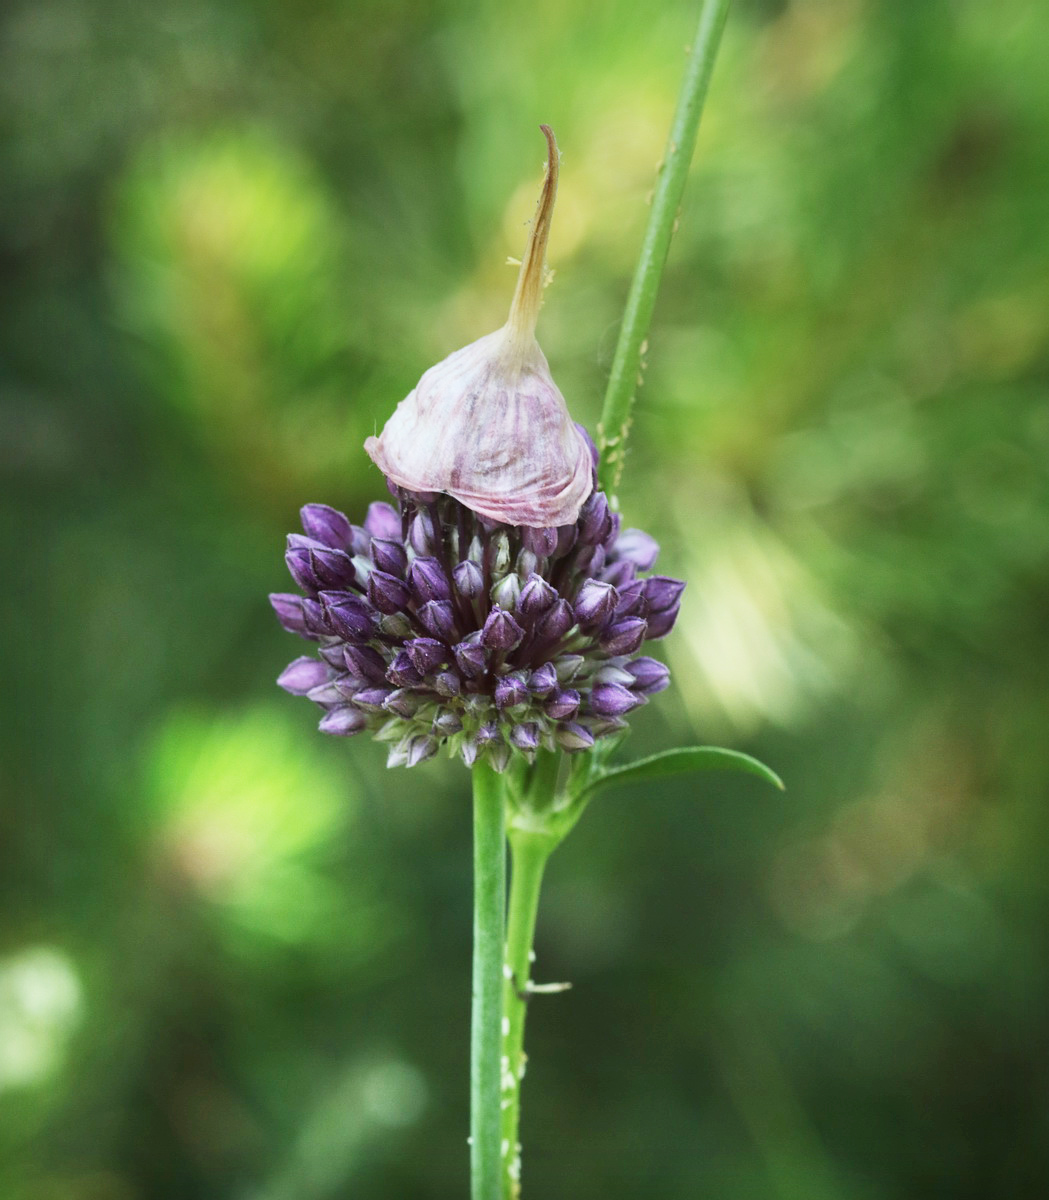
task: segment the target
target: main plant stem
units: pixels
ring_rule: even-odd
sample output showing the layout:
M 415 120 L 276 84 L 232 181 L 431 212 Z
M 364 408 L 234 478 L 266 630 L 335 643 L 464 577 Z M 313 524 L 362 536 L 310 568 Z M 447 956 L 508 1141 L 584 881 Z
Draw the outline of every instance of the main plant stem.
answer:
M 700 120 L 730 0 L 704 0 L 662 163 L 659 167 L 648 220 L 637 267 L 628 296 L 609 379 L 599 430 L 600 457 L 599 484 L 613 498 L 620 480 L 632 406 L 640 379 L 644 348 L 685 185 Z
M 500 1071 L 503 970 L 506 892 L 506 853 L 503 779 L 485 762 L 480 761 L 473 767 L 474 843 L 474 903 L 471 1050 L 471 1200 L 499 1200 L 501 1173 Z
M 521 1082 L 524 1072 L 523 1038 L 529 993 L 532 952 L 540 889 L 546 863 L 552 848 L 550 837 L 511 829 L 510 838 L 512 872 L 507 933 L 506 959 L 509 971 L 504 984 L 503 1005 L 502 1149 L 504 1154 L 502 1174 L 504 1200 L 514 1200 L 520 1193 L 521 1150 L 518 1138 Z

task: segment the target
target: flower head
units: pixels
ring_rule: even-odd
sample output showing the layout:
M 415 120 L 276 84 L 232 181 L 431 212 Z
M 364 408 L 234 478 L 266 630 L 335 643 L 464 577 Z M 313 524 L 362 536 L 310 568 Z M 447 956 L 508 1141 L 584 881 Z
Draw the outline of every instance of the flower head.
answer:
M 445 493 L 479 515 L 510 526 L 544 528 L 573 524 L 593 487 L 588 442 L 573 423 L 534 334 L 546 276 L 545 255 L 557 188 L 559 157 L 550 127 L 542 126 L 548 145 L 547 171 L 506 325 L 457 351 L 427 371 L 387 422 L 380 436 L 367 439 L 365 449 L 389 480 L 411 493 Z
M 526 527 L 496 523 L 449 496 L 428 496 L 406 491 L 390 481 L 396 504 L 372 504 L 361 527 L 324 505 L 308 505 L 301 511 L 305 535 L 289 535 L 288 566 L 302 593 L 270 596 L 281 625 L 316 645 L 316 657 L 300 656 L 277 681 L 289 693 L 306 696 L 322 708 L 321 731 L 346 736 L 366 730 L 390 744 L 389 765 L 417 766 L 445 746 L 470 766 L 482 755 L 501 771 L 515 754 L 531 759 L 538 749 L 579 751 L 624 728 L 626 715 L 669 684 L 666 666 L 638 653 L 643 642 L 668 633 L 677 614 L 684 585 L 667 577 L 638 574 L 654 565 L 658 546 L 640 530 L 622 530 L 603 493 L 591 491 L 575 521 L 558 526 Z M 587 452 L 589 488 L 593 488 L 591 442 L 579 431 Z

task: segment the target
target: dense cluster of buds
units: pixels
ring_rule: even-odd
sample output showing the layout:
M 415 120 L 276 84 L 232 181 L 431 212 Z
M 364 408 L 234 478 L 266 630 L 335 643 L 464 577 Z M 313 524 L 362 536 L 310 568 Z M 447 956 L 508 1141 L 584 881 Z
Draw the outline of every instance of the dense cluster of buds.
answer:
M 346 736 L 365 730 L 392 744 L 388 764 L 413 766 L 435 755 L 443 744 L 470 766 L 481 755 L 502 771 L 515 750 L 530 759 L 539 748 L 580 751 L 624 727 L 626 714 L 669 685 L 667 666 L 638 652 L 644 640 L 663 637 L 675 623 L 684 583 L 659 575 L 640 576 L 654 566 L 658 544 L 641 530 L 623 530 L 602 492 L 591 492 L 575 524 L 552 528 L 510 527 L 479 516 L 449 496 L 413 494 L 391 487 L 398 504 L 373 503 L 361 527 L 326 505 L 308 505 L 301 510 L 305 535 L 289 535 L 286 561 L 304 595 L 278 594 L 270 598 L 284 628 L 318 643 L 318 657 L 299 657 L 279 677 L 283 689 L 307 697 L 324 709 L 320 730 Z

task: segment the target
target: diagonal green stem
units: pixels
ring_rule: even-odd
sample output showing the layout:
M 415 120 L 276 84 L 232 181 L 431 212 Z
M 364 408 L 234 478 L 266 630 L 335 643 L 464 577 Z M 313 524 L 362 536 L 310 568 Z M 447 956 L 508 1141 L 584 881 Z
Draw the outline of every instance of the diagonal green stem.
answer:
M 520 1193 L 521 1148 L 518 1138 L 521 1082 L 524 1072 L 523 1041 L 533 944 L 540 889 L 546 863 L 555 843 L 548 837 L 510 829 L 512 867 L 506 957 L 511 976 L 504 983 L 503 1009 L 503 1055 L 502 1146 L 506 1152 L 503 1164 L 503 1200 L 516 1200 Z
M 473 767 L 474 837 L 474 909 L 471 1044 L 471 1200 L 499 1200 L 501 1171 L 500 1087 L 501 1025 L 506 892 L 506 853 L 503 779 L 483 760 Z
M 702 111 L 729 6 L 730 0 L 702 0 L 699 22 L 653 195 L 638 264 L 630 289 L 608 383 L 599 430 L 601 457 L 599 485 L 613 498 L 621 476 L 631 411 L 641 373 L 643 352 L 684 189 Z

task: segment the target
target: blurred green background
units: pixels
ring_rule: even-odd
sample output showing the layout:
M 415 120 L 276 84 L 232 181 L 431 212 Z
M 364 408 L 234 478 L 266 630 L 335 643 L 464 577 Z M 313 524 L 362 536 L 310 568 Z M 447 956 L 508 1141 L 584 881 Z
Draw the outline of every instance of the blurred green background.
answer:
M 470 874 L 467 774 L 444 761 L 387 775 L 380 746 L 322 738 L 312 709 L 272 682 L 300 645 L 277 627 L 264 596 L 287 587 L 281 548 L 303 501 L 327 501 L 358 517 L 383 486 L 361 446 L 430 363 L 502 323 L 540 176 L 542 120 L 556 128 L 565 157 L 540 338 L 576 418 L 595 424 L 646 205 L 696 15 L 693 3 L 358 0 L 10 0 L 0 21 L 0 463 L 7 566 L 0 825 L 0 1196 L 5 1200 L 448 1200 L 465 1196 Z M 636 719 L 631 751 L 699 739 L 759 753 L 789 780 L 782 798 L 753 780 L 715 777 L 608 795 L 553 858 L 538 937 L 538 978 L 574 981 L 572 992 L 532 1004 L 524 1122 L 525 1195 L 541 1200 L 856 1200 L 1011 1197 L 1049 1193 L 1049 737 L 1049 78 L 1046 9 L 1024 0 L 738 0 L 731 15 L 651 341 L 623 495 L 626 518 L 659 536 L 663 569 L 691 583 L 679 628 L 665 645 L 678 685 Z

